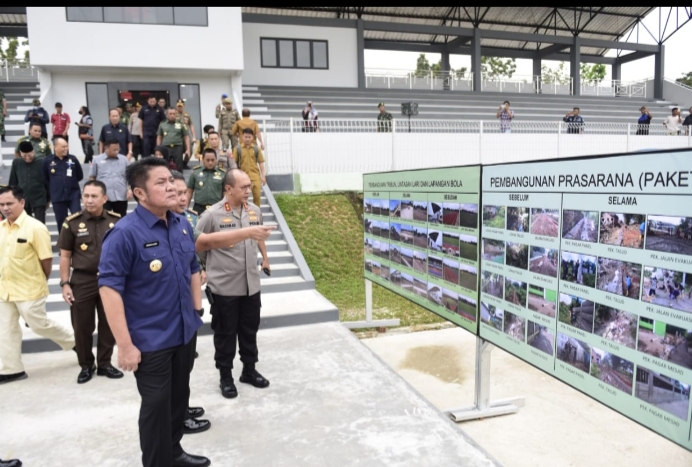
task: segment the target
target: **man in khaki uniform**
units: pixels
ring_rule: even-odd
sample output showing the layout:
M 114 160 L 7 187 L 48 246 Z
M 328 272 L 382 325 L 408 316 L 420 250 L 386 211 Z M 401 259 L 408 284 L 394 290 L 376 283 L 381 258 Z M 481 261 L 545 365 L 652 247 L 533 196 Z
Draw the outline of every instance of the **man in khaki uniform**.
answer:
M 260 322 L 260 275 L 257 265 L 258 249 L 262 256 L 262 268 L 269 274 L 270 268 L 265 242 L 248 239 L 222 248 L 198 253 L 206 265 L 208 285 L 211 295 L 212 328 L 214 332 L 215 360 L 220 373 L 220 384 L 222 395 L 227 398 L 237 397 L 238 393 L 232 375 L 233 362 L 235 355 L 237 338 L 243 368 L 240 381 L 261 388 L 266 388 L 270 382 L 255 370 L 255 365 L 258 360 L 258 353 L 256 337 Z M 197 224 L 197 229 L 204 234 L 234 230 L 262 224 L 262 215 L 259 207 L 248 202 L 252 184 L 247 174 L 237 169 L 233 169 L 226 173 L 224 184 L 224 199 L 214 205 L 202 215 Z
M 237 111 L 232 108 L 232 98 L 225 98 L 223 107 L 217 109 L 218 127 L 217 127 L 222 139 L 223 145 L 223 149 L 226 150 L 236 147 L 238 143 L 237 137 L 231 136 L 231 131 L 236 121 L 240 120 L 240 117 Z
M 222 169 L 227 170 L 231 168 L 237 168 L 233 158 L 232 150 L 223 150 L 221 146 L 221 139 L 219 134 L 213 130 L 208 133 L 208 148 L 213 149 L 217 156 L 217 163 L 219 168 Z M 203 159 L 201 155 L 199 159 Z
M 256 121 L 250 118 L 251 113 L 249 109 L 245 108 L 242 111 L 242 119 L 236 122 L 233 127 L 231 132 L 232 136 L 241 137 L 243 132 L 245 128 L 249 128 L 252 130 L 255 137 L 253 143 L 255 144 L 259 141 L 261 150 L 264 150 L 264 146 L 263 141 L 259 127 Z
M 247 127 L 242 133 L 243 141 L 242 145 L 236 147 L 233 151 L 234 159 L 237 167 L 247 173 L 252 182 L 253 204 L 260 205 L 260 198 L 261 186 L 266 184 L 264 157 L 260 148 L 252 142 L 254 138 L 253 131 Z
M 175 163 L 177 169 L 182 171 L 184 158 L 190 154 L 190 140 L 187 125 L 176 121 L 177 115 L 177 109 L 169 108 L 167 112 L 167 120 L 160 123 L 157 134 L 157 145 L 164 145 L 168 150 L 170 160 Z
M 5 187 L 0 189 L 0 211 L 5 218 L 0 224 L 0 249 L 3 253 L 0 257 L 0 359 L 2 363 L 0 370 L 0 385 L 27 378 L 21 359 L 22 333 L 19 323 L 20 315 L 35 334 L 54 341 L 64 350 L 71 350 L 75 345 L 75 340 L 72 332 L 48 318 L 46 314 L 46 300 L 49 294 L 47 279 L 51 272 L 53 256 L 50 235 L 46 226 L 26 213 L 24 209 L 24 191 L 18 187 Z
M 223 179 L 225 175 L 225 170 L 217 168 L 217 156 L 214 149 L 208 148 L 204 152 L 203 164 L 194 168 L 192 173 L 189 177 L 187 183 L 187 197 L 188 201 L 192 200 L 193 193 L 195 194 L 194 199 L 194 210 L 200 215 L 206 211 L 212 205 L 223 199 Z
M 39 162 L 52 153 L 52 149 L 49 141 L 41 136 L 41 126 L 37 123 L 32 123 L 29 130 L 29 135 L 25 136 L 19 138 L 15 147 L 15 157 L 22 157 L 18 146 L 24 141 L 30 141 L 34 148 L 34 158 Z

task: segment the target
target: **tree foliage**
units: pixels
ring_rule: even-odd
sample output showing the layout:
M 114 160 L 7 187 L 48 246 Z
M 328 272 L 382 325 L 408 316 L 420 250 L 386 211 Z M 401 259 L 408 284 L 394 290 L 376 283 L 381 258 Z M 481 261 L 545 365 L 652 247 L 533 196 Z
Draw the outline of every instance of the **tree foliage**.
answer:
M 438 62 L 431 65 L 425 54 L 421 53 L 417 59 L 416 65 L 415 76 L 418 77 L 424 77 L 429 76 L 431 70 L 435 74 L 439 74 L 442 70 L 442 65 L 441 58 Z M 467 71 L 467 67 L 462 67 L 456 70 L 450 67 L 450 74 L 455 76 L 459 78 L 465 77 Z
M 603 64 L 591 64 L 581 63 L 580 68 L 580 77 L 582 82 L 589 84 L 594 84 L 601 81 L 605 78 L 606 72 L 606 66 Z
M 692 87 L 692 71 L 684 74 L 679 78 L 676 79 L 676 82 Z
M 542 65 L 541 70 L 541 81 L 546 84 L 557 84 L 564 85 L 569 83 L 570 79 L 565 69 L 565 62 L 560 62 L 555 70 L 547 67 L 546 65 Z
M 507 78 L 511 78 L 516 71 L 516 59 L 512 58 L 504 59 L 496 57 L 491 57 L 483 56 L 481 59 L 481 71 L 483 79 Z
M 20 46 L 28 46 L 28 40 L 23 38 L 11 37 L 0 37 L 0 60 L 13 62 L 14 61 L 23 59 L 28 60 L 30 56 L 28 47 L 24 52 L 24 57 L 19 56 L 19 50 Z

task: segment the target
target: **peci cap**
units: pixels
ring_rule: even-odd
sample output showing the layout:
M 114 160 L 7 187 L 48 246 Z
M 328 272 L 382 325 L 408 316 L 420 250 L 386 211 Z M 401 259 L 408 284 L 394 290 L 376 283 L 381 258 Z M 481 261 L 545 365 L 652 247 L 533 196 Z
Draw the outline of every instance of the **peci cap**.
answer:
M 384 107 L 385 105 L 385 103 L 384 102 L 380 102 L 378 105 L 378 109 L 380 107 Z
M 32 100 L 32 104 L 35 105 L 40 105 L 40 100 L 37 98 L 36 98 Z
M 183 100 L 182 99 L 178 99 L 176 105 L 179 106 L 184 106 L 185 104 Z
M 29 141 L 23 141 L 19 143 L 19 151 L 23 153 L 27 153 L 35 151 L 34 150 L 32 143 Z
M 225 98 L 224 99 L 224 103 L 232 104 L 233 103 L 231 98 L 227 97 Z

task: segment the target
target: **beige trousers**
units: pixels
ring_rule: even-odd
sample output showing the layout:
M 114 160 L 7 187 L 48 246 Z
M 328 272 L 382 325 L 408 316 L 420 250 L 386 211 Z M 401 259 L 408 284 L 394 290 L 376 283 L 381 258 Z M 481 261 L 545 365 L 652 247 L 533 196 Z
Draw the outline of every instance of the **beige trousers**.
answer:
M 75 344 L 73 331 L 63 327 L 47 317 L 45 307 L 46 297 L 32 301 L 10 302 L 0 299 L 0 359 L 3 365 L 0 370 L 0 374 L 8 375 L 23 372 L 24 368 L 21 360 L 22 332 L 19 322 L 19 317 L 23 318 L 33 332 L 43 337 L 54 341 L 64 350 L 71 350 Z

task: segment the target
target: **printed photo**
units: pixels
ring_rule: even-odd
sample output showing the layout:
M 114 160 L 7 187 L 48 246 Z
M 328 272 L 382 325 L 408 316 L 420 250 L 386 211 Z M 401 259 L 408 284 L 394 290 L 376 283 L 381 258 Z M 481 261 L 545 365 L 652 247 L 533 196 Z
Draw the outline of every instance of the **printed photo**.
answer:
M 377 255 L 386 260 L 389 260 L 389 244 L 385 242 L 381 242 L 380 245 Z
M 520 341 L 525 343 L 525 331 L 526 333 L 525 324 L 525 319 L 510 312 L 506 311 L 504 313 L 504 323 L 503 332 Z
M 375 236 L 380 237 L 382 237 L 381 228 L 381 222 L 376 220 L 372 220 L 369 225 L 370 233 Z
M 374 240 L 372 241 L 373 247 L 373 254 L 377 256 L 378 254 L 379 256 L 379 251 L 381 243 L 379 240 Z
M 621 310 L 616 309 L 600 304 L 596 304 L 595 311 L 594 334 L 627 347 L 634 349 L 636 341 L 638 319 L 637 315 Z
M 505 206 L 487 205 L 483 205 L 483 225 L 487 227 L 502 229 L 506 228 L 505 227 Z
M 581 254 L 562 251 L 561 266 L 561 272 L 560 279 L 577 284 L 595 288 L 596 282 L 596 257 Z
M 512 279 L 505 278 L 505 282 L 504 299 L 509 302 L 522 307 L 526 307 L 527 293 L 527 283 Z
M 594 347 L 592 350 L 592 356 L 590 374 L 597 379 L 630 395 L 632 394 L 632 388 L 634 376 L 634 365 L 633 363 L 618 356 L 600 349 Z
M 472 261 L 477 261 L 478 257 L 478 241 L 477 237 L 469 235 L 460 234 L 460 257 Z
M 602 257 L 598 257 L 598 267 L 597 288 L 605 291 L 637 300 L 640 296 L 640 280 L 642 269 L 641 265 L 611 259 Z
M 432 276 L 437 277 L 441 279 L 443 278 L 443 262 L 442 258 L 431 255 L 429 255 L 428 260 L 428 274 Z
M 391 245 L 390 250 L 390 262 L 394 264 L 402 264 L 401 253 L 401 247 L 395 245 Z
M 413 201 L 409 200 L 401 200 L 401 212 L 400 216 L 402 220 L 414 220 L 414 214 Z
M 427 206 L 427 219 L 428 223 L 433 224 L 438 224 L 442 222 L 443 212 L 442 203 L 436 202 L 429 202 Z
M 427 297 L 427 283 L 424 281 L 416 277 L 414 277 L 413 284 L 414 289 L 413 289 L 415 294 L 424 299 L 428 298 Z
M 395 223 L 390 223 L 389 239 L 392 241 L 396 242 L 400 242 L 401 240 L 401 224 Z
M 372 214 L 373 212 L 373 204 L 372 199 L 369 199 L 365 198 L 364 201 L 364 214 Z
M 454 260 L 445 258 L 443 259 L 444 279 L 449 282 L 455 285 L 459 284 L 459 262 Z
M 557 346 L 557 358 L 565 363 L 586 373 L 588 373 L 590 368 L 591 354 L 591 348 L 586 342 L 573 338 L 561 333 L 558 333 Z
M 537 285 L 529 284 L 528 289 L 528 308 L 533 311 L 535 311 L 552 318 L 556 317 L 556 310 L 557 292 Z
M 530 254 L 529 271 L 540 274 L 552 277 L 557 277 L 557 272 L 558 268 L 557 264 L 558 258 L 558 253 L 556 249 L 550 249 L 541 247 L 531 246 L 530 249 Z
M 400 218 L 401 210 L 401 202 L 398 200 L 390 200 L 389 203 L 389 213 L 390 217 L 396 218 Z
M 404 244 L 413 245 L 414 241 L 414 227 L 410 225 L 405 224 L 401 224 L 401 229 L 400 233 L 401 237 L 400 241 L 404 243 Z
M 682 382 L 653 370 L 637 365 L 636 374 L 635 390 L 634 394 L 637 398 L 654 406 L 682 420 L 687 421 L 688 417 L 690 400 L 690 385 Z
M 443 251 L 447 254 L 451 256 L 459 257 L 460 253 L 459 246 L 460 245 L 459 234 L 450 232 L 442 232 Z
M 428 230 L 428 249 L 435 252 L 441 253 L 443 252 L 442 245 L 443 236 L 441 231 L 433 230 Z
M 463 264 L 460 264 L 460 271 L 459 284 L 460 286 L 473 291 L 477 291 L 477 286 L 478 276 L 476 267 Z
M 372 201 L 373 214 L 376 215 L 381 215 L 381 210 L 382 202 L 386 200 L 374 199 Z
M 587 332 L 591 333 L 593 329 L 594 311 L 594 302 L 578 297 L 560 293 L 559 298 L 559 321 Z
M 401 251 L 401 264 L 409 268 L 413 268 L 413 250 L 411 249 L 403 248 L 402 246 Z
M 386 280 L 389 280 L 390 270 L 391 269 L 387 266 L 383 266 L 385 265 L 381 266 L 381 277 Z
M 366 234 L 375 235 L 373 229 L 373 222 L 371 219 L 365 218 L 364 221 L 364 231 Z
M 496 297 L 502 299 L 504 294 L 503 293 L 503 288 L 504 278 L 502 275 L 491 273 L 487 271 L 483 271 L 481 279 L 481 290 L 482 292 Z
M 379 236 L 383 238 L 388 240 L 389 238 L 389 223 L 384 221 L 379 221 Z
M 458 309 L 458 303 L 459 297 L 457 293 L 449 290 L 443 287 L 443 291 L 442 300 L 445 308 L 454 313 L 457 313 Z
M 639 249 L 643 248 L 645 229 L 646 231 L 646 216 L 639 214 L 633 214 L 609 212 L 601 212 L 600 217 L 600 228 L 599 243 Z
M 459 226 L 459 211 L 460 207 L 458 203 L 442 203 L 443 210 L 442 221 L 443 224 L 449 226 Z
M 377 276 L 380 276 L 381 274 L 381 265 L 379 262 L 375 261 L 373 261 L 372 264 L 372 273 Z
M 505 250 L 505 243 L 504 241 L 485 238 L 482 241 L 482 259 L 500 264 L 504 264 Z
M 373 241 L 369 238 L 365 237 L 364 240 L 364 247 L 365 253 L 373 254 Z
M 598 211 L 564 210 L 563 211 L 562 238 L 566 239 L 590 242 L 597 242 L 598 238 L 598 232 L 597 228 L 598 222 Z
M 414 292 L 413 288 L 413 284 L 414 280 L 412 275 L 402 272 L 401 275 L 401 284 L 400 284 L 402 289 L 409 292 Z M 427 296 L 427 292 L 426 290 L 426 294 Z
M 427 253 L 415 250 L 413 252 L 413 266 L 414 270 L 423 274 L 427 274 Z
M 389 217 L 389 211 L 390 213 L 389 206 L 389 200 L 381 200 L 380 202 L 381 206 L 381 210 L 380 215 L 382 216 Z
M 432 283 L 428 283 L 428 288 L 427 293 L 429 301 L 435 305 L 444 306 L 442 299 L 442 288 L 437 285 Z
M 558 238 L 559 230 L 559 209 L 553 209 L 531 208 L 531 220 L 530 233 L 536 235 Z
M 529 249 L 528 245 L 518 244 L 520 243 L 507 242 L 506 246 L 505 265 L 526 270 L 528 267 L 528 259 Z
M 529 345 L 551 356 L 554 354 L 555 338 L 554 333 L 547 327 L 529 320 L 527 322 L 527 341 Z
M 472 321 L 476 321 L 477 313 L 477 303 L 475 299 L 468 297 L 464 296 L 463 294 L 459 294 L 459 303 L 458 314 Z
M 423 201 L 413 201 L 413 219 L 419 221 L 423 222 L 427 222 L 427 202 Z
M 414 227 L 414 246 L 425 249 L 428 245 L 428 241 L 427 239 L 428 233 L 427 228 L 423 227 Z
M 521 232 L 529 232 L 529 209 L 522 207 L 507 207 L 507 230 L 511 230 Z
M 692 255 L 692 217 L 668 216 L 655 216 L 649 215 L 647 223 L 646 245 L 645 249 L 685 255 Z
M 639 331 L 637 341 L 637 350 L 648 354 L 652 356 L 681 366 L 692 370 L 692 330 L 683 328 L 640 316 L 639 321 Z
M 481 321 L 495 328 L 499 331 L 503 331 L 503 310 L 485 302 L 481 302 Z
M 373 271 L 373 267 L 372 260 L 368 259 L 366 259 L 365 262 L 365 270 L 372 273 Z
M 392 267 L 390 267 L 390 282 L 395 285 L 400 287 L 401 285 L 401 271 L 398 270 Z
M 460 207 L 459 224 L 461 227 L 472 228 L 474 229 L 478 227 L 478 204 L 461 204 Z
M 686 274 L 682 272 L 660 268 L 644 266 L 644 270 L 643 285 L 641 293 L 641 300 L 651 303 L 689 313 L 692 313 L 692 274 Z

